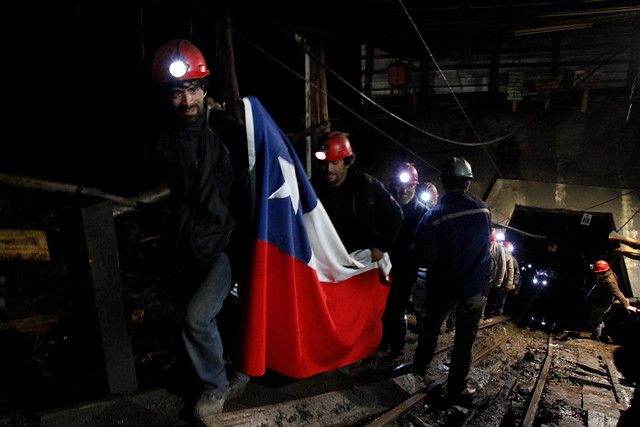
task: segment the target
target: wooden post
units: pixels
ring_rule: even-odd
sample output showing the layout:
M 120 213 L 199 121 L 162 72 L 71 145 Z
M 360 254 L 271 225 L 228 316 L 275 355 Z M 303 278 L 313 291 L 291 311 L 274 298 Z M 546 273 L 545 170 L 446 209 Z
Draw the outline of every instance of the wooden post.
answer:
M 544 106 L 544 110 L 546 110 L 549 108 L 551 99 L 551 89 L 546 89 L 545 92 Z
M 586 112 L 587 108 L 588 99 L 589 93 L 589 88 L 585 88 L 583 92 L 581 111 L 582 113 Z
M 305 130 L 308 130 L 312 128 L 314 113 L 315 111 L 312 94 L 313 93 L 311 71 L 311 57 L 307 54 L 304 55 L 305 67 Z M 312 175 L 312 144 L 313 136 L 308 134 L 305 138 L 305 167 L 308 178 Z M 308 48 L 308 42 L 300 36 L 296 35 L 299 43 Z
M 315 131 L 306 137 L 305 155 L 307 174 L 311 176 L 312 145 L 316 137 L 315 133 L 319 130 L 326 129 L 329 123 L 328 102 L 327 93 L 326 70 L 316 61 L 312 60 L 308 54 L 305 54 L 305 78 L 310 82 L 305 85 L 305 126 L 307 130 L 315 129 Z M 313 57 L 324 63 L 325 61 L 325 55 L 324 40 L 319 37 L 312 37 L 304 39 L 298 36 L 298 42 L 304 45 Z
M 127 335 L 121 292 L 121 281 L 111 200 L 97 203 L 67 210 L 60 215 L 61 230 L 65 262 L 70 284 L 75 290 L 75 299 L 73 303 L 75 325 L 77 328 L 78 340 L 81 344 L 79 359 L 84 375 L 86 394 L 96 397 L 106 394 L 118 394 L 136 391 L 138 387 L 134 367 L 132 350 Z
M 365 71 L 363 92 L 367 97 L 371 98 L 372 96 L 373 69 L 374 65 L 374 49 L 371 44 L 367 44 L 365 50 Z M 363 113 L 365 117 L 369 115 L 371 107 L 369 102 L 364 102 L 364 108 Z
M 497 99 L 499 88 L 499 72 L 501 52 L 501 36 L 497 35 L 494 39 L 494 45 L 493 50 L 491 54 L 491 59 L 489 73 L 489 94 L 492 102 L 495 102 Z
M 232 22 L 229 14 L 227 13 L 223 16 L 216 19 L 216 23 L 220 59 L 220 72 L 224 102 L 226 106 L 226 110 L 230 117 L 239 122 L 242 122 L 241 114 L 236 107 L 236 102 L 239 98 L 239 89 L 235 65 L 235 59 L 232 36 Z

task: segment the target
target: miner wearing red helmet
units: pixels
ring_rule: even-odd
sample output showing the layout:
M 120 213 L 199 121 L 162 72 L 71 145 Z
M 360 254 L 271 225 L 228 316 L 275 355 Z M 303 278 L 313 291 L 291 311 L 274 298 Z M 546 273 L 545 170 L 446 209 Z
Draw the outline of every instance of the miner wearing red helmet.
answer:
M 416 226 L 428 208 L 416 196 L 416 187 L 419 183 L 418 171 L 412 163 L 402 162 L 394 170 L 390 179 L 390 190 L 402 208 L 403 220 L 401 229 L 390 253 L 392 267 L 390 275 L 392 284 L 387 300 L 385 311 L 382 318 L 383 334 L 379 348 L 382 351 L 386 351 L 388 346 L 389 352 L 383 358 L 397 364 L 403 360 L 407 331 L 406 313 L 413 288 L 417 279 L 417 264 L 411 252 L 412 237 Z
M 429 208 L 431 208 L 437 204 L 439 195 L 436 186 L 430 182 L 425 183 L 425 189 L 422 193 L 421 198 L 423 203 Z
M 207 112 L 205 108 L 210 72 L 201 51 L 188 40 L 176 39 L 164 43 L 155 53 L 152 65 L 152 79 L 158 83 L 176 117 L 186 123 L 195 123 Z
M 172 113 L 173 118 L 157 143 L 156 150 L 158 168 L 170 190 L 170 198 L 175 232 L 188 264 L 184 270 L 191 273 L 183 279 L 196 281 L 184 285 L 194 290 L 187 305 L 183 320 L 182 341 L 202 388 L 192 411 L 195 420 L 222 411 L 226 398 L 241 393 L 250 378 L 239 371 L 227 377 L 223 345 L 216 321 L 217 316 L 232 286 L 231 262 L 227 254 L 231 233 L 237 223 L 231 213 L 230 192 L 235 175 L 228 149 L 219 133 L 215 131 L 206 96 L 210 71 L 200 50 L 188 40 L 177 39 L 168 41 L 157 50 L 152 63 L 152 77 Z
M 591 302 L 590 325 L 592 339 L 599 340 L 608 341 L 608 337 L 604 328 L 604 319 L 606 315 L 612 308 L 615 303 L 620 304 L 630 312 L 637 312 L 636 308 L 630 305 L 629 301 L 620 290 L 618 284 L 617 276 L 611 269 L 610 265 L 604 260 L 599 260 L 592 266 L 592 270 L 596 275 L 596 282 L 590 294 Z
M 370 249 L 372 262 L 377 262 L 391 249 L 402 224 L 402 209 L 380 181 L 367 174 L 354 169 L 355 154 L 346 133 L 333 131 L 325 134 L 319 139 L 319 149 L 314 153 L 319 165 L 311 179 L 315 192 L 323 205 L 343 243 L 348 252 L 364 249 Z

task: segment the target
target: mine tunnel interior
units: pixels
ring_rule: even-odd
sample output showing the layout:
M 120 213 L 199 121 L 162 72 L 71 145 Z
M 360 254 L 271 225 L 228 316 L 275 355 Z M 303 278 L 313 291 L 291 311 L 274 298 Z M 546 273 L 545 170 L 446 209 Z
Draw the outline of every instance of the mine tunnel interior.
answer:
M 595 277 L 589 266 L 599 260 L 607 260 L 617 275 L 621 291 L 629 297 L 631 288 L 624 263 L 620 257 L 615 257 L 612 251 L 620 245 L 607 237 L 615 228 L 611 213 L 593 213 L 535 208 L 517 205 L 509 223 L 509 228 L 505 229 L 505 240 L 514 243 L 514 253 L 518 261 L 521 275 L 521 288 L 516 297 L 510 298 L 507 312 L 517 318 L 521 326 L 538 327 L 555 332 L 566 330 L 587 330 L 589 315 L 589 294 L 595 282 Z M 526 231 L 527 235 L 515 230 Z M 610 322 L 613 328 L 616 322 Z

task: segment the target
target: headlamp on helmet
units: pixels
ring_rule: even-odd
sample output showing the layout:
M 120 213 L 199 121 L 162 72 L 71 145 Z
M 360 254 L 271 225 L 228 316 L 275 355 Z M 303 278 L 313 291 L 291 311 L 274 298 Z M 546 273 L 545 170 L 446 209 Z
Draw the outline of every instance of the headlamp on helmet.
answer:
M 407 185 L 415 185 L 419 184 L 418 172 L 414 165 L 408 162 L 404 162 L 396 169 L 394 178 L 397 183 Z
M 333 131 L 323 135 L 321 149 L 315 152 L 315 156 L 318 160 L 325 161 L 335 161 L 355 155 L 354 154 L 346 133 Z
M 178 57 L 173 60 L 169 66 L 169 73 L 174 77 L 179 79 L 183 77 L 187 74 L 189 67 L 185 62 L 183 57 Z
M 152 78 L 157 81 L 162 82 L 170 82 L 178 80 L 191 80 L 204 78 L 210 74 L 202 52 L 188 40 L 177 39 L 168 41 L 157 50 L 153 60 L 152 69 Z

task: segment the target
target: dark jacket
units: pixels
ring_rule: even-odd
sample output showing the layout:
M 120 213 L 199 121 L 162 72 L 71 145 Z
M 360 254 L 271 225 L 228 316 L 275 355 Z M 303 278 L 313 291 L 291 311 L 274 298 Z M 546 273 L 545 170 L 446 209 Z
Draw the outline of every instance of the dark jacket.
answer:
M 415 255 L 411 249 L 413 234 L 417 225 L 428 209 L 424 204 L 415 197 L 405 205 L 401 206 L 404 217 L 400 231 L 390 254 L 392 265 L 391 277 L 393 281 L 401 280 L 402 281 L 414 282 L 417 278 L 417 263 Z
M 438 288 L 451 298 L 464 299 L 481 293 L 485 290 L 492 263 L 490 255 L 491 211 L 486 203 L 461 191 L 444 194 L 439 204 L 428 211 L 419 223 L 414 234 L 413 243 L 418 259 L 418 267 L 427 267 L 427 284 Z
M 170 127 L 160 138 L 157 145 L 157 153 L 158 165 L 169 188 L 175 229 L 181 241 L 196 260 L 205 263 L 217 257 L 228 245 L 231 231 L 234 227 L 235 222 L 230 213 L 229 204 L 229 191 L 234 180 L 234 174 L 227 148 L 215 132 L 206 124 L 204 117 L 196 123 L 188 126 L 177 124 Z
M 320 176 L 314 175 L 311 180 L 317 195 L 322 203 L 348 252 L 363 249 L 377 248 L 384 252 L 390 251 L 401 228 L 403 219 L 401 207 L 384 187 L 381 182 L 367 174 L 349 168 L 345 182 L 337 187 L 328 186 Z
M 596 280 L 595 286 L 591 295 L 592 304 L 601 307 L 609 307 L 616 299 L 625 307 L 630 304 L 624 295 L 620 290 L 618 284 L 617 277 L 612 270 L 608 270 L 602 275 L 597 277 Z

